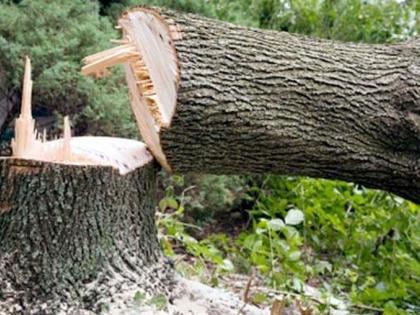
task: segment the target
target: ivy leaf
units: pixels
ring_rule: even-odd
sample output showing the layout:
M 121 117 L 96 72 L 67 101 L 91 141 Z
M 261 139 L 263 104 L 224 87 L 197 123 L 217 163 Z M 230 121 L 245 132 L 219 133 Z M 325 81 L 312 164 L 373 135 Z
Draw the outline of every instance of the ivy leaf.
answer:
M 159 203 L 159 207 L 162 212 L 168 208 L 177 209 L 178 207 L 178 203 L 174 198 L 166 197 L 167 198 L 163 198 Z
M 297 225 L 303 222 L 304 220 L 304 213 L 300 210 L 295 208 L 288 211 L 288 212 L 285 219 L 285 223 L 288 225 Z

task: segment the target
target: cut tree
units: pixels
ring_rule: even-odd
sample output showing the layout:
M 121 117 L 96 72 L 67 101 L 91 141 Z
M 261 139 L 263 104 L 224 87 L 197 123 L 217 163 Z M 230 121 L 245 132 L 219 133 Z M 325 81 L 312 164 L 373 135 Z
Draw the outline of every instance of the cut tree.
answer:
M 15 123 L 15 137 L 12 142 L 13 156 L 0 158 L 0 314 L 39 315 L 69 314 L 74 315 L 101 314 L 181 314 L 235 315 L 240 308 L 244 314 L 262 315 L 268 312 L 246 305 L 233 295 L 182 278 L 175 274 L 172 262 L 163 256 L 160 248 L 155 221 L 157 165 L 143 143 L 127 139 L 100 137 L 72 137 L 68 117 L 64 121 L 64 135 L 62 139 L 47 141 L 45 131 L 41 137 L 35 130 L 35 123 L 31 111 L 31 95 L 32 85 L 29 59 L 27 59 L 23 87 L 21 114 Z M 161 312 L 147 302 L 157 298 L 167 300 L 165 310 Z
M 106 73 L 106 68 L 116 64 L 124 64 L 132 105 L 142 137 L 155 157 L 165 169 L 180 172 L 192 172 L 224 174 L 269 173 L 312 176 L 356 182 L 371 187 L 390 191 L 416 202 L 420 202 L 420 44 L 419 40 L 393 45 L 374 45 L 336 42 L 268 30 L 251 29 L 195 15 L 166 10 L 139 7 L 131 9 L 122 15 L 118 23 L 122 33 L 121 45 L 86 58 L 82 73 L 100 76 Z

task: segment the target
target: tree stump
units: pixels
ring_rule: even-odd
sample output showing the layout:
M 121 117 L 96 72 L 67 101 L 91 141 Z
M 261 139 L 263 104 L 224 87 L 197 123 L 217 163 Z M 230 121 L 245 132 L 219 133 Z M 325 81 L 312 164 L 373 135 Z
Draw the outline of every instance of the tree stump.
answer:
M 152 161 L 124 176 L 112 167 L 68 165 L 10 158 L 0 160 L 0 314 L 57 314 L 61 311 L 67 314 L 72 310 L 85 309 L 98 313 L 110 303 L 119 303 L 119 295 L 131 290 L 149 296 L 160 294 L 168 295 L 173 288 L 173 269 L 170 261 L 163 257 L 158 242 L 155 223 L 156 189 L 156 166 Z

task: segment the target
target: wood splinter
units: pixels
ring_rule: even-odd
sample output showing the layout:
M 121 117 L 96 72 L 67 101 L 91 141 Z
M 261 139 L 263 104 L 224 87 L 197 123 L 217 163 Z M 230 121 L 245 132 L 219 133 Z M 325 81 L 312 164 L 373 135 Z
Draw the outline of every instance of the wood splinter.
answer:
M 123 32 L 123 38 L 119 40 L 114 40 L 119 46 L 91 55 L 83 59 L 85 65 L 80 72 L 85 75 L 100 76 L 107 72 L 109 67 L 123 63 L 130 94 L 131 106 L 136 118 L 141 135 L 155 157 L 166 170 L 171 170 L 162 151 L 159 136 L 160 129 L 169 127 L 175 111 L 176 99 L 176 91 L 179 80 L 179 69 L 174 41 L 182 39 L 181 29 L 173 20 L 169 23 L 153 10 L 142 8 L 134 8 L 123 14 L 118 23 Z

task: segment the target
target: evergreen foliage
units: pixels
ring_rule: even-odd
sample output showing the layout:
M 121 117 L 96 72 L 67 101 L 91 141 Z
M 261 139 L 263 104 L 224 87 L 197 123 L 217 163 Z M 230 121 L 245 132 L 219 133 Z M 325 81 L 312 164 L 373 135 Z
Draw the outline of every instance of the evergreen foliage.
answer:
M 117 34 L 108 18 L 99 16 L 99 5 L 96 1 L 73 0 L 59 0 L 55 1 L 41 0 L 32 1 L 26 0 L 15 3 L 7 1 L 0 2 L 0 98 L 16 87 L 20 87 L 23 73 L 23 58 L 27 55 L 32 59 L 34 88 L 33 89 L 33 102 L 35 109 L 35 115 L 71 115 L 78 133 L 135 134 L 124 81 L 121 75 L 97 81 L 81 76 L 80 71 L 82 58 L 99 50 L 111 47 L 110 39 L 117 38 Z

